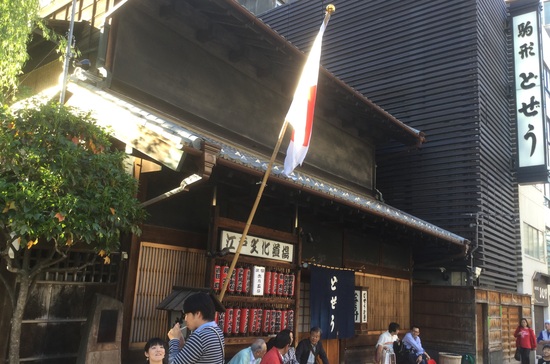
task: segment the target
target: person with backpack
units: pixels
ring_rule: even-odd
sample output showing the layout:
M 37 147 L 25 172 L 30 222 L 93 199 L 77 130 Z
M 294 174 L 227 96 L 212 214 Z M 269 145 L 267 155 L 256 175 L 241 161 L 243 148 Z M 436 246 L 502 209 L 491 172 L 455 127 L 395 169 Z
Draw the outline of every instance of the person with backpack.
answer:
M 398 323 L 392 322 L 388 325 L 388 330 L 380 335 L 377 343 L 375 347 L 375 364 L 389 364 L 392 356 L 394 356 L 393 343 L 399 339 L 397 335 L 398 335 L 400 327 Z

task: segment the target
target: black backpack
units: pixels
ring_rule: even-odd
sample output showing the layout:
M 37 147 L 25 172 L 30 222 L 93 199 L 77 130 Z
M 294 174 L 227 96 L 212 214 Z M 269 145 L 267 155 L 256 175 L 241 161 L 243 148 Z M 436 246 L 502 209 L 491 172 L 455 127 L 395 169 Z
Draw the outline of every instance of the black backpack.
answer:
M 407 350 L 402 340 L 397 340 L 393 342 L 393 348 L 396 358 L 397 363 L 404 363 L 408 362 L 408 358 L 409 350 Z

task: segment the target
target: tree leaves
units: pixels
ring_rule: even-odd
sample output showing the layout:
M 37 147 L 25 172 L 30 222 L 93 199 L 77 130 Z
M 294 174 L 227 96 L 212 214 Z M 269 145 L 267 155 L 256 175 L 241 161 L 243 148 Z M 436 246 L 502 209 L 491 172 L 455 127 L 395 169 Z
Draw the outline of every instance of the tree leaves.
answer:
M 146 214 L 135 197 L 138 183 L 123 169 L 125 154 L 112 149 L 108 134 L 96 125 L 89 115 L 55 104 L 48 104 L 19 110 L 13 115 L 5 109 L 0 114 L 0 190 L 0 204 L 3 208 L 0 214 L 0 225 L 22 239 L 22 245 L 31 248 L 40 242 L 54 241 L 69 247 L 76 242 L 84 242 L 98 250 L 109 252 L 118 248 L 121 234 L 125 232 L 139 233 L 139 224 Z
M 21 74 L 23 66 L 28 57 L 27 48 L 27 43 L 31 36 L 32 32 L 38 21 L 38 16 L 39 4 L 38 0 L 26 0 L 22 1 L 6 0 L 0 0 L 0 103 L 4 102 L 8 96 L 13 94 L 17 87 L 18 82 L 17 77 Z

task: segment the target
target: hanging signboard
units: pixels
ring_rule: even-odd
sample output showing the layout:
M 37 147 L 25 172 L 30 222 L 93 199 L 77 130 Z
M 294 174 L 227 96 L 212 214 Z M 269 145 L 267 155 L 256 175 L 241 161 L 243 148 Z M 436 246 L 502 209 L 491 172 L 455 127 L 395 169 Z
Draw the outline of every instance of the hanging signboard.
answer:
M 544 92 L 542 85 L 543 78 L 541 74 L 541 51 L 539 23 L 539 13 L 536 6 L 532 11 L 525 12 L 513 16 L 512 23 L 512 28 L 515 87 L 515 108 L 517 131 L 517 155 L 518 181 L 525 183 L 548 182 L 546 133 Z
M 287 243 L 266 239 L 249 235 L 247 235 L 243 244 L 240 254 L 245 255 L 262 258 L 266 258 L 276 260 L 288 262 L 292 262 L 294 255 L 294 245 Z M 223 230 L 221 234 L 219 250 L 220 249 L 228 248 L 230 253 L 235 253 L 239 244 L 242 234 Z

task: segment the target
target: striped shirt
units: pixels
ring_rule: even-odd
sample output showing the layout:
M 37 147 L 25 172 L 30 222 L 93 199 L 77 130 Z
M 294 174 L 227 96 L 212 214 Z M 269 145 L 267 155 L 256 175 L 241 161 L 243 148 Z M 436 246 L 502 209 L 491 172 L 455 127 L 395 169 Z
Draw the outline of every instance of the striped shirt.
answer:
M 179 347 L 179 339 L 173 339 L 169 341 L 169 364 L 224 364 L 224 342 L 223 333 L 214 322 L 207 322 L 196 329 L 185 343 L 180 352 Z

